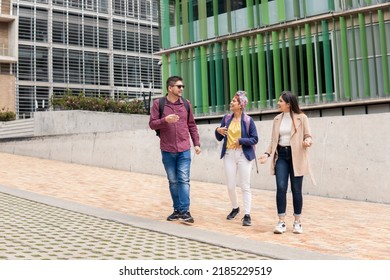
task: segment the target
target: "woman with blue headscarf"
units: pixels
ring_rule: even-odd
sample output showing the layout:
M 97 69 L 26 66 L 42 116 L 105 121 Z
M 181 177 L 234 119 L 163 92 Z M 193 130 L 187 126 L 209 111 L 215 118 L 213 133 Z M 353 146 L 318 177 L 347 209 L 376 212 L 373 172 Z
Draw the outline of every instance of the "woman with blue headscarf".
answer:
M 258 141 L 257 129 L 252 118 L 243 112 L 248 102 L 245 91 L 238 91 L 231 100 L 230 105 L 231 114 L 225 115 L 222 119 L 220 126 L 215 129 L 215 136 L 218 141 L 223 141 L 221 153 L 221 159 L 223 159 L 227 181 L 227 188 L 232 207 L 231 211 L 227 216 L 228 221 L 234 219 L 240 211 L 238 200 L 236 192 L 237 179 L 239 179 L 238 184 L 241 188 L 243 196 L 244 216 L 242 219 L 243 226 L 251 226 L 251 220 L 250 214 L 251 208 L 251 195 L 250 182 L 252 166 L 252 162 L 255 157 L 255 145 Z

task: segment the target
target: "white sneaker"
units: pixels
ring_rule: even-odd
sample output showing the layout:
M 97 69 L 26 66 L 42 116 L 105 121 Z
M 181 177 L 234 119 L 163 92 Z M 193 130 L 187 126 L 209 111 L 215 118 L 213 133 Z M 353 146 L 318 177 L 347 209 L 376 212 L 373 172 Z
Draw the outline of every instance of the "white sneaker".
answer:
M 280 220 L 274 229 L 274 233 L 277 234 L 281 234 L 285 232 L 286 231 L 286 227 L 285 222 L 282 222 Z
M 293 233 L 299 234 L 303 233 L 303 231 L 302 226 L 300 222 L 294 222 L 293 227 Z

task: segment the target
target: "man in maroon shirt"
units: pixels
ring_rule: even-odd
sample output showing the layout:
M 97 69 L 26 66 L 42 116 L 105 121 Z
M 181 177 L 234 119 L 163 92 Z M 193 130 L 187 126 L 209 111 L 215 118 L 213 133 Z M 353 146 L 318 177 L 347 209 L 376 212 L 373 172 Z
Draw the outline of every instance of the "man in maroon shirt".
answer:
M 167 221 L 181 220 L 192 223 L 195 222 L 189 211 L 190 205 L 190 173 L 191 157 L 190 148 L 191 150 L 190 137 L 191 137 L 196 154 L 201 154 L 200 142 L 198 130 L 193 114 L 191 105 L 188 100 L 188 113 L 183 101 L 182 94 L 184 87 L 181 76 L 172 76 L 167 79 L 166 85 L 168 93 L 165 98 L 164 109 L 160 117 L 159 103 L 159 99 L 154 100 L 150 115 L 149 125 L 152 130 L 160 130 L 160 147 L 162 155 L 162 159 L 169 183 L 170 192 L 173 203 L 173 213 L 167 217 Z

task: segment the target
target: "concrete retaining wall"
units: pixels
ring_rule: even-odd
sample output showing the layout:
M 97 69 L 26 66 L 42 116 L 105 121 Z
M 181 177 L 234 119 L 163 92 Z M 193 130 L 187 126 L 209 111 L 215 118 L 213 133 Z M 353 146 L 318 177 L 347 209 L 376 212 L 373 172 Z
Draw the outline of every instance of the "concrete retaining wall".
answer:
M 154 131 L 148 129 L 148 116 L 137 116 L 73 111 L 68 112 L 46 112 L 36 118 L 35 127 L 38 137 L 5 141 L 0 142 L 0 151 L 4 152 L 96 166 L 165 176 L 159 148 L 159 140 Z M 315 143 L 310 150 L 311 162 L 317 185 L 313 185 L 308 175 L 304 177 L 304 193 L 321 196 L 385 203 L 390 203 L 390 184 L 388 178 L 390 167 L 390 125 L 390 113 L 333 117 L 309 118 Z M 193 157 L 191 176 L 193 180 L 204 181 L 225 184 L 225 177 L 222 162 L 219 158 L 221 143 L 216 141 L 214 137 L 215 124 L 203 124 L 198 126 L 201 136 L 202 154 Z M 269 163 L 259 166 L 259 175 L 253 163 L 252 188 L 275 190 L 275 178 L 269 174 Z M 260 138 L 257 147 L 257 155 L 261 154 L 269 143 L 272 121 L 256 122 Z
M 143 121 L 146 117 L 142 115 L 133 115 L 113 113 L 82 111 L 74 110 L 76 111 L 58 111 L 38 112 L 34 113 L 34 120 L 35 124 L 34 129 L 34 135 L 37 136 L 71 134 L 118 131 L 125 130 L 131 130 L 145 127 L 145 123 Z

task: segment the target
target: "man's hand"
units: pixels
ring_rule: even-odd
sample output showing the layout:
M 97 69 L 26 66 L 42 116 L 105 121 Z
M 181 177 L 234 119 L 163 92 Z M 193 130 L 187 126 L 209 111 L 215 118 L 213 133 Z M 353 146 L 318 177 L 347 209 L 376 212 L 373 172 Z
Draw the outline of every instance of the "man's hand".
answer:
M 198 156 L 201 152 L 201 148 L 198 146 L 193 147 L 195 148 L 195 152 Z
M 180 119 L 178 115 L 176 114 L 171 114 L 165 117 L 165 121 L 168 123 L 176 123 Z

